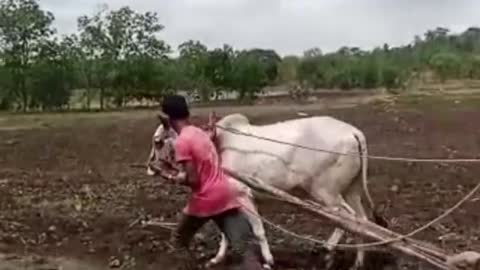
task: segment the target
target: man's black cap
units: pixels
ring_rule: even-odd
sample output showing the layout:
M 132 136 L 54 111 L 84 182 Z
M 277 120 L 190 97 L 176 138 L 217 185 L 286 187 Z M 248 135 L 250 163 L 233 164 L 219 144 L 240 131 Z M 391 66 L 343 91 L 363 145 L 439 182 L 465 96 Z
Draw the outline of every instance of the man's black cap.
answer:
M 172 120 L 176 120 L 185 119 L 189 117 L 190 115 L 189 109 L 186 100 L 183 96 L 179 95 L 168 95 L 163 99 L 162 106 L 162 111 Z

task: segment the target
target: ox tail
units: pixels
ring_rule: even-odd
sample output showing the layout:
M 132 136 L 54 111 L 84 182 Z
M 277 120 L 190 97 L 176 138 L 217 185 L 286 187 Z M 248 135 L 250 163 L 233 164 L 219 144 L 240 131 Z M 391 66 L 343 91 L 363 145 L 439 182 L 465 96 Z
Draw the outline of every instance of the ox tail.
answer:
M 362 183 L 363 189 L 371 210 L 373 215 L 374 222 L 379 225 L 386 228 L 388 227 L 388 223 L 381 213 L 376 207 L 370 194 L 368 187 L 367 177 L 368 165 L 368 155 L 367 144 L 365 136 L 361 132 L 353 135 L 358 143 L 359 150 L 361 163 L 361 173 Z

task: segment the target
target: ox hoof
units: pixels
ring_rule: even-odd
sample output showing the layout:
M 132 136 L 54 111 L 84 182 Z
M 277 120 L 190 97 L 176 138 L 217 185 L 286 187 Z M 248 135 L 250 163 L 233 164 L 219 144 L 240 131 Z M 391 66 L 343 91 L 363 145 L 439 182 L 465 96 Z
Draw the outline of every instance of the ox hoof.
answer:
M 271 268 L 273 267 L 269 264 L 263 264 L 262 267 L 262 269 L 269 270 L 273 269 Z
M 217 265 L 217 263 L 218 265 L 220 261 L 218 259 L 214 258 L 210 259 L 206 264 L 205 262 L 204 268 L 207 269 L 208 269 Z
M 457 270 L 461 269 L 476 270 L 480 270 L 480 254 L 476 252 L 468 251 L 460 254 L 454 255 L 447 258 L 446 263 L 449 270 Z
M 332 269 L 334 265 L 335 259 L 335 252 L 333 251 L 329 251 L 325 256 L 325 261 L 326 265 L 325 269 Z
M 155 174 L 155 172 L 149 168 L 147 170 L 147 175 L 150 176 L 154 176 Z
M 350 270 L 358 270 L 363 269 L 363 263 L 356 263 L 358 262 L 354 263 L 355 264 L 348 269 Z
M 268 256 L 264 256 L 264 260 L 263 269 L 272 269 L 272 268 L 274 265 L 274 260 L 272 255 L 271 254 Z

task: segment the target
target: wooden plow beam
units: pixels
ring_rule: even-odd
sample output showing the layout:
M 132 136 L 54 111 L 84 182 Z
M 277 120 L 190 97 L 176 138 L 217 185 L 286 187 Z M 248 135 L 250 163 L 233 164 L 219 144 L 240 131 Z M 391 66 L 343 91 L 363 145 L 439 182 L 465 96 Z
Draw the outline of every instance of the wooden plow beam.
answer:
M 247 185 L 257 191 L 271 195 L 285 202 L 299 207 L 328 219 L 339 225 L 346 230 L 361 236 L 378 241 L 383 241 L 387 242 L 385 245 L 407 255 L 426 262 L 437 268 L 447 270 L 458 270 L 462 269 L 476 270 L 480 270 L 480 253 L 469 251 L 458 254 L 450 254 L 446 251 L 432 245 L 428 243 L 410 238 L 405 238 L 395 241 L 390 241 L 399 238 L 403 236 L 368 221 L 357 219 L 354 216 L 342 211 L 335 211 L 314 202 L 307 202 L 276 188 L 266 185 L 261 181 L 252 177 L 239 174 L 224 168 L 225 172 L 232 177 Z

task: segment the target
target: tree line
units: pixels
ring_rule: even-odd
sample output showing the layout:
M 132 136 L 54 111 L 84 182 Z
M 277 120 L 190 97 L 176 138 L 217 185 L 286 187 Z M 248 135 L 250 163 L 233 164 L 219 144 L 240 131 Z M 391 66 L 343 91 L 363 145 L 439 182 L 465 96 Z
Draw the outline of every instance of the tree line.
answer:
M 0 0 L 0 109 L 29 111 L 69 109 L 72 99 L 76 99 L 84 109 L 91 109 L 93 102 L 98 102 L 100 109 L 125 106 L 129 103 L 159 102 L 165 94 L 181 91 L 206 102 L 232 92 L 239 100 L 248 101 L 254 100 L 265 86 L 293 82 L 303 87 L 347 89 L 357 88 L 368 89 L 377 88 L 400 89 L 405 88 L 408 81 L 425 71 L 434 71 L 441 80 L 452 78 L 480 79 L 480 28 L 471 27 L 459 34 L 451 34 L 448 29 L 439 27 L 415 38 L 411 44 L 393 48 L 386 44 L 368 51 L 355 47 L 343 47 L 335 52 L 324 53 L 318 48 L 309 49 L 301 56 L 289 56 L 281 57 L 272 49 L 237 50 L 228 45 L 217 48 L 209 48 L 199 41 L 189 40 L 178 46 L 178 56 L 171 57 L 172 47 L 159 37 L 164 28 L 157 13 L 153 12 L 139 13 L 127 6 L 112 11 L 106 6 L 94 14 L 82 16 L 77 19 L 78 31 L 74 34 L 60 36 L 52 25 L 55 19 L 52 13 L 41 8 L 37 0 Z

